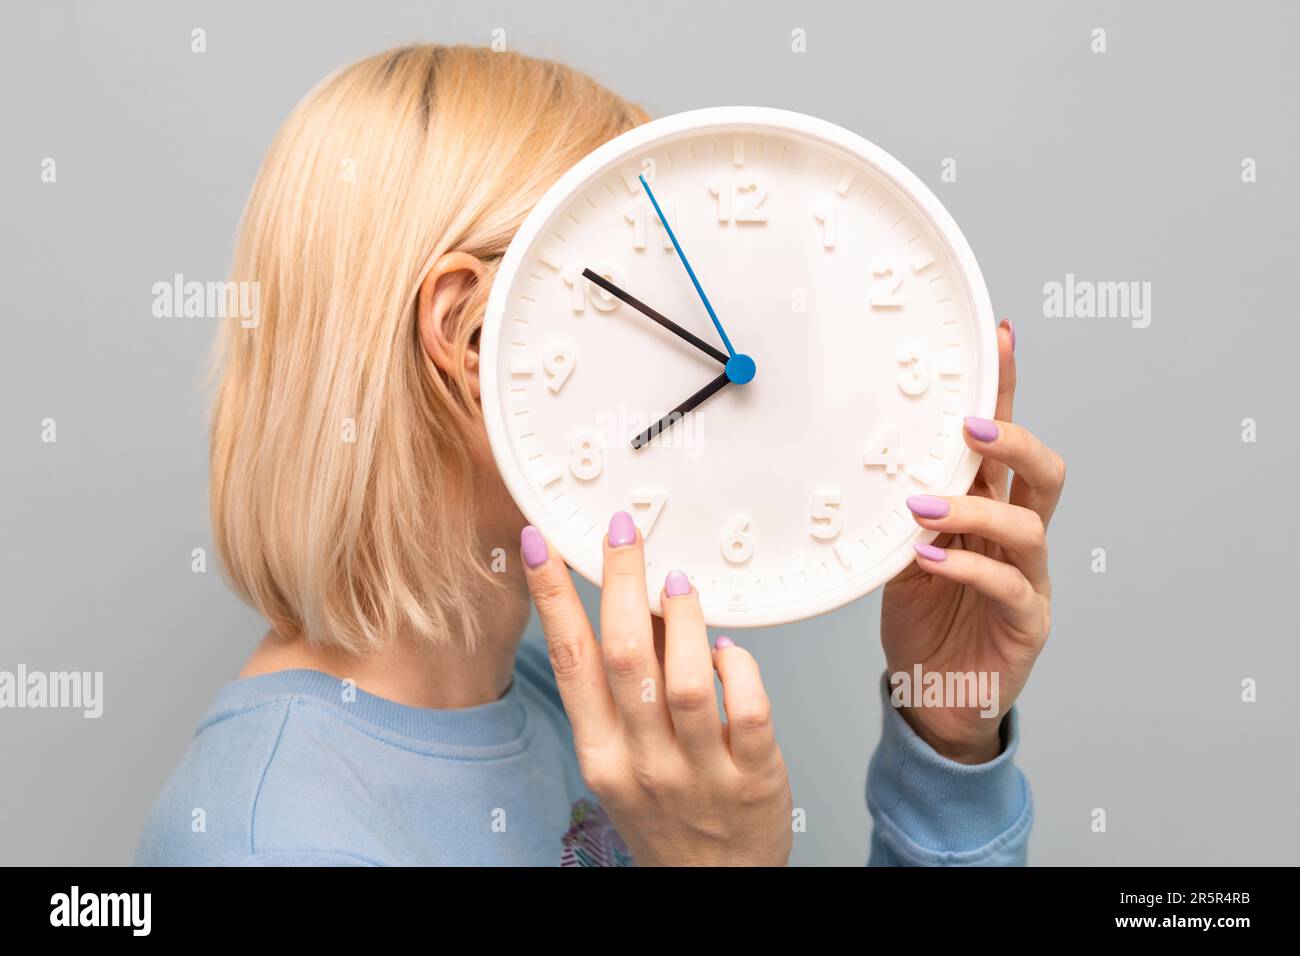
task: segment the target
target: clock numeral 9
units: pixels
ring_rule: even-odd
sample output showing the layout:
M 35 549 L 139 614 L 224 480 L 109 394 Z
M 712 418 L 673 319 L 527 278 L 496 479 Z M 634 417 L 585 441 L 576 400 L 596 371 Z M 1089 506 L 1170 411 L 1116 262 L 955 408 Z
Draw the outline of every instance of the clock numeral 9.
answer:
M 902 309 L 904 302 L 900 291 L 904 278 L 889 259 L 880 259 L 872 267 L 872 290 L 870 298 L 871 308 Z
M 549 377 L 547 387 L 554 393 L 558 393 L 573 372 L 576 367 L 577 353 L 573 347 L 562 344 L 553 344 L 544 353 L 542 362 L 543 368 Z
M 585 266 L 575 265 L 566 268 L 561 274 L 563 281 L 570 287 L 572 311 L 576 314 L 584 313 L 588 303 L 599 312 L 611 312 L 619 307 L 619 300 L 611 294 L 590 282 L 582 274 Z M 591 264 L 592 271 L 616 285 L 623 285 L 619 270 L 610 264 Z
M 591 432 L 581 432 L 575 436 L 571 444 L 569 463 L 570 470 L 577 479 L 584 481 L 589 481 L 597 477 L 603 469 L 603 456 L 597 436 Z
M 904 464 L 904 457 L 899 442 L 899 428 L 895 425 L 888 425 L 876 439 L 868 444 L 863 460 L 866 467 L 879 466 L 884 467 L 886 474 L 895 475 Z
M 724 529 L 721 544 L 721 549 L 724 559 L 734 564 L 742 564 L 752 556 L 755 545 L 755 535 L 748 529 L 749 521 L 748 515 L 738 513 L 728 524 Z
M 837 510 L 842 500 L 839 491 L 813 493 L 809 532 L 811 536 L 820 540 L 830 540 L 839 535 L 843 526 L 843 515 Z
M 767 198 L 767 189 L 751 176 L 727 174 L 709 183 L 708 190 L 717 200 L 717 218 L 720 223 L 766 223 L 767 211 L 760 208 Z

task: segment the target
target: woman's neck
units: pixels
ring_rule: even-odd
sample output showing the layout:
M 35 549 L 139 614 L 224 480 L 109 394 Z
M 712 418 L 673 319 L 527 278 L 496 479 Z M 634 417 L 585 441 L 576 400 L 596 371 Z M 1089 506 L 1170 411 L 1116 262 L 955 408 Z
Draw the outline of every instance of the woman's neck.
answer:
M 295 668 L 318 670 L 343 679 L 350 678 L 365 692 L 405 705 L 438 709 L 455 709 L 479 705 L 499 699 L 510 687 L 516 651 L 529 615 L 529 601 L 521 580 L 518 587 L 510 587 L 507 598 L 481 602 L 485 609 L 480 620 L 482 638 L 472 654 L 464 650 L 458 635 L 449 635 L 436 645 L 404 637 L 387 638 L 378 650 L 356 655 L 314 645 L 301 635 L 282 636 L 270 632 L 248 660 L 239 677 L 248 677 Z

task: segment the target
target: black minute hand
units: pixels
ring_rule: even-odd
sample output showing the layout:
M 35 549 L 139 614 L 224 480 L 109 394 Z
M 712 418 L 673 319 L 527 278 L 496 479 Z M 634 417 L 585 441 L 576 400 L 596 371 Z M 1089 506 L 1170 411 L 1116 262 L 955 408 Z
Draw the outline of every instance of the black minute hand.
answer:
M 634 450 L 639 449 L 650 442 L 663 431 L 678 421 L 728 384 L 729 380 L 728 375 L 724 372 L 680 404 L 647 429 L 633 438 L 631 444 Z
M 583 276 L 610 294 L 618 298 L 660 325 L 724 365 L 728 362 L 729 356 L 701 339 L 588 268 L 583 270 Z

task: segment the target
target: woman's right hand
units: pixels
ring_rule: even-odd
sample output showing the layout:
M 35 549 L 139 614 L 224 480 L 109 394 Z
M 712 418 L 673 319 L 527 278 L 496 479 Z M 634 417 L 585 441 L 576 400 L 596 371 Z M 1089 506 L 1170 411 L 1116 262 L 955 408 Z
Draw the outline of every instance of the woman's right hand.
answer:
M 539 611 L 558 688 L 571 723 L 581 772 L 640 865 L 785 865 L 792 846 L 792 801 L 784 762 L 774 734 L 769 703 L 754 657 L 724 637 L 711 652 L 697 594 L 681 572 L 669 573 L 662 596 L 663 621 L 660 635 L 647 603 L 642 539 L 626 511 L 614 514 L 605 543 L 599 644 L 566 567 L 531 525 L 523 530 L 521 545 L 530 591 Z M 720 719 L 713 679 L 715 670 L 722 684 L 727 723 Z

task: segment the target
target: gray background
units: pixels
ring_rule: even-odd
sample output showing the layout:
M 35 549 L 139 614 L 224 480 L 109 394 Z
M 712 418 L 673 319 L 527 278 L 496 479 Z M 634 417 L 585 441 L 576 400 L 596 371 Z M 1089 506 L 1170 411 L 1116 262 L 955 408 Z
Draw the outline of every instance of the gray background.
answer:
M 744 102 L 811 112 L 868 136 L 917 172 L 945 202 L 977 252 L 997 310 L 1018 325 L 1020 372 L 1017 418 L 1062 451 L 1072 470 L 1052 532 L 1055 630 L 1022 699 L 1022 765 L 1033 784 L 1037 813 L 1030 860 L 1038 864 L 1295 863 L 1300 845 L 1295 560 L 1297 310 L 1299 17 L 1292 3 L 853 3 L 499 3 L 8 3 L 0 36 L 0 260 L 3 313 L 0 669 L 104 670 L 106 711 L 98 721 L 71 711 L 0 710 L 0 862 L 127 863 L 147 808 L 216 688 L 235 674 L 263 627 L 224 587 L 219 573 L 191 574 L 190 549 L 207 547 L 204 366 L 214 321 L 153 318 L 151 285 L 176 273 L 206 281 L 226 275 L 238 216 L 264 149 L 293 104 L 326 72 L 368 53 L 410 41 L 485 43 L 502 26 L 513 49 L 570 62 L 658 114 Z M 740 635 L 761 660 L 807 831 L 795 840 L 797 864 L 861 864 L 871 825 L 862 800 L 865 767 L 880 730 L 875 684 L 881 669 L 877 595 L 808 624 Z M 1088 280 L 1152 282 L 1152 326 L 1136 330 L 1124 319 L 1044 319 L 1042 286 L 1070 272 Z M 40 183 L 42 158 L 57 159 L 58 184 Z M 1258 703 L 1239 701 L 1243 677 L 1259 681 Z M 190 53 L 190 30 L 207 29 L 208 52 Z M 1090 832 L 1092 808 L 1107 809 L 1108 833 Z M 1108 53 L 1090 52 L 1092 28 L 1106 28 Z M 1258 160 L 1258 183 L 1241 182 L 1242 158 Z M 1258 443 L 1241 442 L 1242 418 L 1258 420 Z M 1091 550 L 1107 549 L 1108 573 L 1091 573 Z M 57 419 L 58 443 L 40 442 L 43 418 Z M 790 52 L 793 28 L 807 30 L 807 53 Z M 957 182 L 940 181 L 943 158 L 957 160 Z

